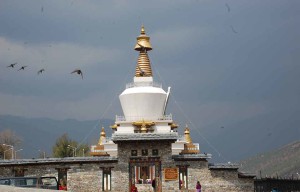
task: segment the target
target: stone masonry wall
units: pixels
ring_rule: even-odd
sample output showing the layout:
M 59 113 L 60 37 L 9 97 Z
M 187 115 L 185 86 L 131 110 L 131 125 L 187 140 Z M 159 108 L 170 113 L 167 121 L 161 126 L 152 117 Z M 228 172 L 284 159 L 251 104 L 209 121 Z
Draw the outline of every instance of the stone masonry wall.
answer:
M 128 163 L 126 164 L 124 163 L 120 164 L 120 163 L 113 169 L 112 170 L 111 176 L 112 182 L 112 191 L 119 192 L 129 191 L 128 190 L 129 186 L 128 181 L 129 183 L 129 170 Z
M 53 176 L 58 177 L 58 173 L 57 168 L 68 168 L 67 175 L 67 180 L 68 190 L 74 192 L 87 192 L 102 191 L 102 178 L 103 172 L 102 168 L 111 168 L 111 191 L 120 192 L 129 191 L 129 159 L 131 155 L 131 150 L 135 149 L 134 145 L 138 151 L 138 156 L 140 156 L 140 150 L 144 148 L 150 149 L 158 149 L 161 162 L 162 192 L 195 191 L 195 186 L 197 181 L 200 181 L 202 186 L 203 192 L 250 192 L 254 191 L 254 180 L 249 178 L 239 178 L 237 169 L 209 169 L 208 162 L 204 160 L 190 161 L 174 161 L 171 157 L 171 151 L 168 143 L 164 142 L 158 143 L 140 143 L 136 145 L 128 144 L 121 145 L 121 148 L 119 162 L 77 163 L 66 163 L 25 165 L 14 165 L 0 166 L 0 177 L 14 177 L 14 170 L 25 169 L 25 176 Z M 165 181 L 163 173 L 164 168 L 181 166 L 185 164 L 188 168 L 188 190 L 179 190 L 179 180 L 171 181 Z M 140 192 L 151 190 L 151 184 L 138 186 Z
M 101 191 L 102 189 L 102 171 L 99 166 L 99 165 L 94 164 L 92 165 L 77 165 L 71 166 L 71 167 L 68 171 L 67 182 L 68 190 L 74 192 L 81 192 L 83 191 L 88 192 L 88 191 L 92 192 L 97 191 Z
M 124 183 L 120 182 L 115 182 L 121 178 L 122 178 L 122 174 L 114 170 L 114 167 L 117 167 L 115 163 L 91 163 L 87 164 L 59 164 L 37 165 L 24 165 L 20 166 L 16 165 L 12 166 L 0 166 L 0 177 L 14 177 L 14 169 L 26 169 L 24 176 L 53 176 L 58 178 L 58 172 L 55 168 L 62 167 L 68 167 L 67 176 L 67 181 L 68 191 L 77 192 L 89 192 L 102 191 L 102 178 L 103 172 L 102 167 L 111 167 L 112 183 L 112 191 L 126 191 L 128 190 L 118 190 L 123 188 Z M 128 183 L 128 178 L 124 178 L 126 179 L 121 179 Z
M 204 167 L 202 163 L 196 162 L 189 162 L 190 166 L 188 170 L 188 183 L 189 189 L 193 189 L 194 191 L 197 181 L 200 181 L 203 190 L 201 191 L 210 192 L 250 192 L 254 191 L 254 181 L 253 179 L 241 178 L 238 177 L 238 171 L 236 170 L 209 170 L 206 166 Z
M 27 176 L 51 176 L 58 177 L 58 173 L 56 169 L 55 171 L 56 165 L 48 165 L 30 166 L 19 165 L 21 166 L 16 165 L 14 166 L 12 166 L 0 167 L 0 177 L 14 177 L 14 170 L 21 169 L 25 169 L 25 171 L 24 175 Z

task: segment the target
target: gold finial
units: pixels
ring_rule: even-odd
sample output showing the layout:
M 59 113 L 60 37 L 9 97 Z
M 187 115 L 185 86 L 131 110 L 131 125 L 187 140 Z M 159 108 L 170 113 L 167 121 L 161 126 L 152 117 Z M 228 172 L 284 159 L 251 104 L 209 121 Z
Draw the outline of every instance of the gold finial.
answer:
M 141 34 L 144 35 L 145 35 L 145 32 L 144 25 L 142 25 L 141 30 Z
M 153 49 L 150 43 L 150 37 L 146 35 L 145 29 L 143 25 L 142 25 L 141 29 L 141 33 L 140 36 L 137 37 L 137 42 L 134 49 L 140 52 L 139 55 L 136 68 L 136 72 L 135 76 L 138 77 L 151 77 L 152 75 L 152 71 L 149 58 L 147 52 Z
M 192 143 L 192 140 L 190 135 L 190 131 L 187 125 L 184 132 L 185 135 L 185 139 L 187 143 Z
M 106 134 L 104 128 L 105 127 L 102 127 L 99 140 L 97 145 L 92 147 L 92 151 L 91 149 L 90 154 L 92 156 L 110 156 L 105 150 L 104 143 L 106 138 Z
M 103 126 L 101 132 L 100 137 L 98 143 L 98 145 L 102 145 L 106 137 L 106 134 Z
M 143 25 L 142 25 L 141 29 L 141 33 L 137 38 L 137 42 L 134 49 L 138 51 L 148 51 L 152 50 L 152 47 L 150 41 L 150 37 L 146 35 L 145 29 Z
M 185 131 L 184 131 L 186 143 L 184 145 L 184 150 L 181 151 L 180 154 L 198 154 L 200 151 L 198 147 L 194 144 L 193 145 L 192 140 L 190 135 L 190 131 L 188 127 L 188 125 L 186 125 Z
M 103 126 L 102 128 L 101 133 L 102 134 L 100 135 L 105 137 L 106 135 L 104 128 Z

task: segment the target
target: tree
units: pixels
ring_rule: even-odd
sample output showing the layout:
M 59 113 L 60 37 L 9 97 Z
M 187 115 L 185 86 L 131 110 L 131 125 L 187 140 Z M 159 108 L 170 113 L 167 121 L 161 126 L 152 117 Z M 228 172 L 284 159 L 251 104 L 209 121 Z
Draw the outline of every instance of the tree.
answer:
M 88 144 L 82 144 L 80 145 L 79 146 L 77 152 L 77 156 L 90 156 L 89 151 L 90 153 L 90 148 Z
M 77 141 L 73 140 L 68 137 L 67 133 L 66 133 L 57 139 L 55 144 L 53 147 L 53 157 L 61 157 L 59 158 L 66 157 L 71 157 L 76 155 L 77 156 L 83 156 L 83 150 L 85 154 L 88 154 L 89 150 L 89 146 L 87 144 L 83 144 L 79 145 Z
M 5 159 L 11 159 L 12 157 L 12 150 L 8 150 L 11 148 L 2 144 L 4 144 L 14 146 L 15 148 L 21 144 L 21 140 L 20 137 L 15 134 L 16 133 L 9 129 L 5 130 L 0 132 L 0 159 L 4 159 L 4 155 L 5 157 Z

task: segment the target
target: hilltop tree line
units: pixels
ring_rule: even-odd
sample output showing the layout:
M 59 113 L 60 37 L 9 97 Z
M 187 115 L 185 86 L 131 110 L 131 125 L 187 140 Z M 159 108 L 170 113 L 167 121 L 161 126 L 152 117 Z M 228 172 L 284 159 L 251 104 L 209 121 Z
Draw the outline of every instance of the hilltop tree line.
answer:
M 64 134 L 56 140 L 56 142 L 52 149 L 53 153 L 53 157 L 64 157 L 81 156 L 87 156 L 89 151 L 89 146 L 86 144 L 80 144 L 76 141 L 69 138 L 67 134 L 66 133 Z
M 53 147 L 52 148 L 52 157 L 61 158 L 65 157 L 82 156 L 89 156 L 89 151 L 90 149 L 88 144 L 80 144 L 76 141 L 68 137 L 67 133 L 64 133 L 63 135 L 58 138 L 57 139 Z M 1 131 L 0 134 L 0 159 L 12 159 L 13 156 L 11 146 L 14 146 L 14 151 L 18 148 L 20 148 L 22 140 L 20 136 L 19 136 L 14 132 L 8 129 L 7 130 Z M 45 154 L 41 153 L 39 157 L 39 158 L 43 158 Z

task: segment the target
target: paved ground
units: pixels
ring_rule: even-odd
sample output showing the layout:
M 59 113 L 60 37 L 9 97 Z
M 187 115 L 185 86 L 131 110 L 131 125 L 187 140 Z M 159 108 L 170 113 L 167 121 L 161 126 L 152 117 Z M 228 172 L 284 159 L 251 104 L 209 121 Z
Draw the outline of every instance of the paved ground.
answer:
M 14 187 L 10 186 L 0 185 L 0 192 L 52 192 L 56 191 L 57 192 L 57 190 L 50 190 L 42 189 L 26 188 Z

